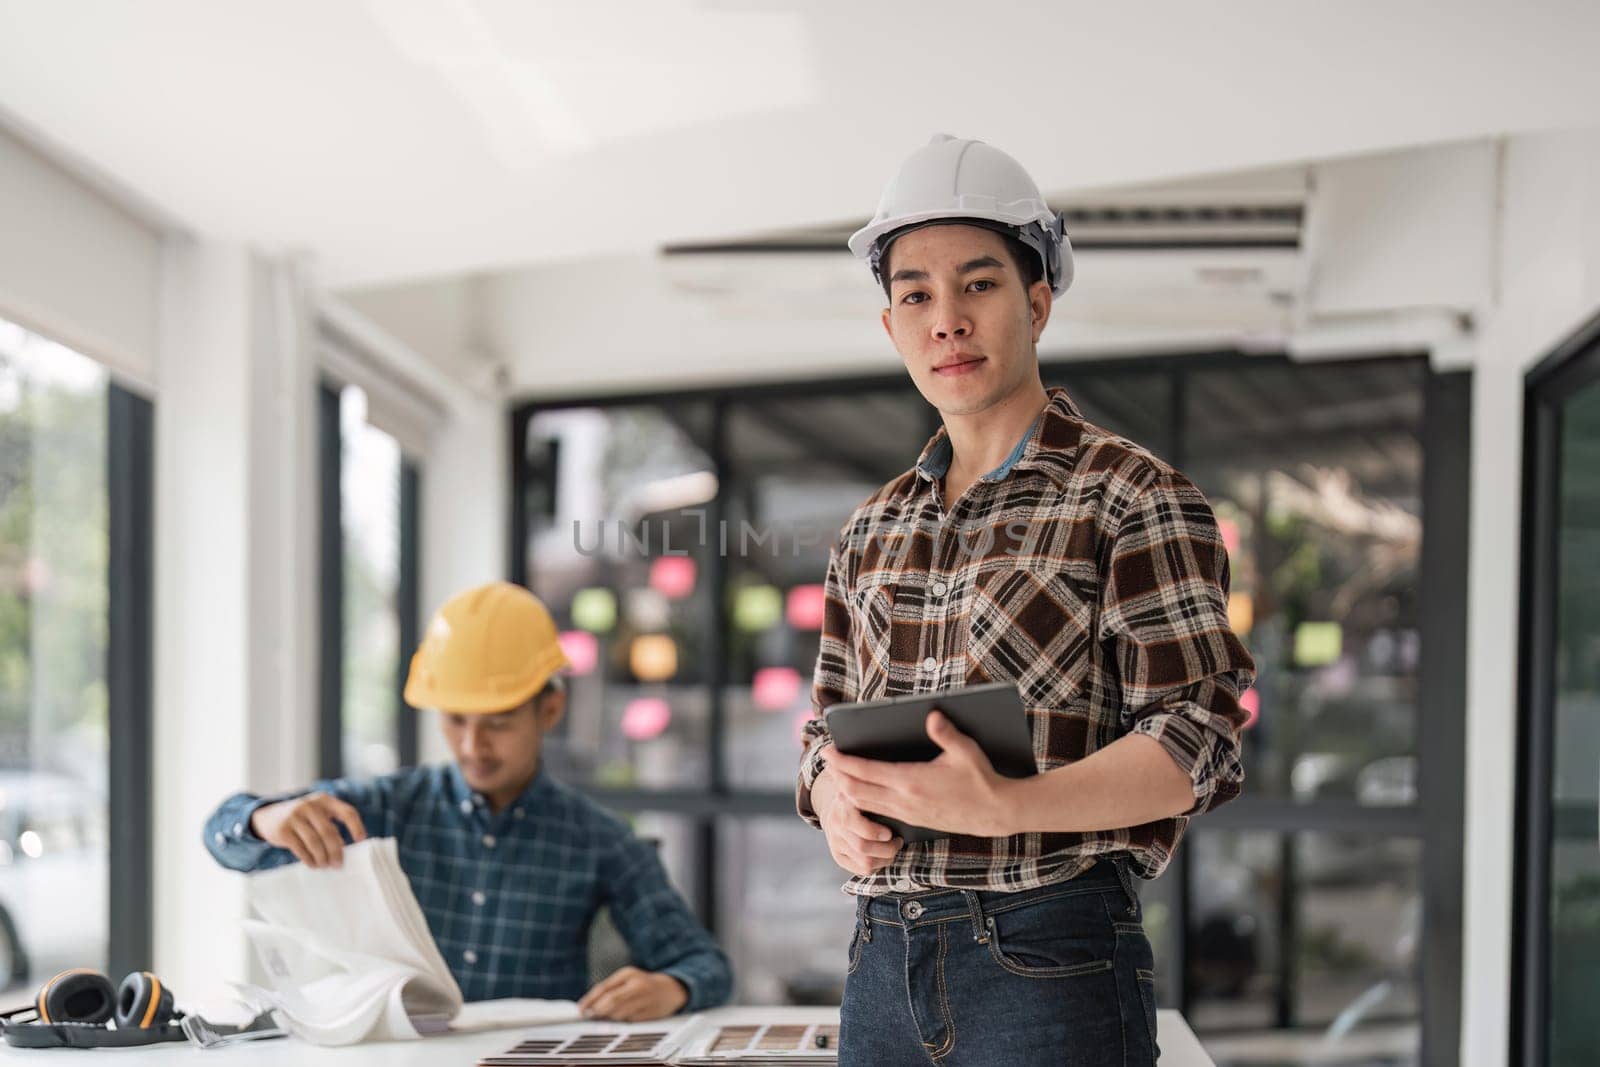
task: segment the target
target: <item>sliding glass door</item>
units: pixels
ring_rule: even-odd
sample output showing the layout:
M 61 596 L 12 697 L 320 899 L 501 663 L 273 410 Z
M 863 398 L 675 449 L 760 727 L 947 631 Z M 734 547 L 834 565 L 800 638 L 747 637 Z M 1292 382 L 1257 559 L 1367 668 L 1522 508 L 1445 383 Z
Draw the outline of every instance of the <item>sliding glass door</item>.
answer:
M 1593 1010 L 1594 991 L 1600 987 L 1600 324 L 1583 336 L 1532 375 L 1529 390 L 1525 545 L 1523 834 L 1522 953 L 1525 995 L 1519 1019 L 1517 1061 L 1575 1067 L 1600 1062 L 1600 1015 Z

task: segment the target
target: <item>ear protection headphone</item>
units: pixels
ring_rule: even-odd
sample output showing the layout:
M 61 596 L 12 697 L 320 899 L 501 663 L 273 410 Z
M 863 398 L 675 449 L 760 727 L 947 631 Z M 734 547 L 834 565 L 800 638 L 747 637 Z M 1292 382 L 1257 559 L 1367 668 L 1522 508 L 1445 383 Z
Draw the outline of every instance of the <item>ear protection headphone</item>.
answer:
M 43 984 L 31 1006 L 0 1014 L 0 1031 L 8 1043 L 20 1047 L 123 1047 L 184 1040 L 186 1035 L 174 1023 L 184 1015 L 174 1009 L 173 991 L 148 970 L 129 973 L 116 991 L 103 973 L 80 967 L 61 972 Z

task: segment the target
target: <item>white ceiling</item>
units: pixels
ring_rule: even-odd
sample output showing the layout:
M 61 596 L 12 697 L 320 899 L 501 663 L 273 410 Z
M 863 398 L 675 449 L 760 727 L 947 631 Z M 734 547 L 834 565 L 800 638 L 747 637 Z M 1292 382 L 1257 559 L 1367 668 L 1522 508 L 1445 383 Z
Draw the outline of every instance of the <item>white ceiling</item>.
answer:
M 587 3 L 522 0 L 292 0 L 248 4 L 193 0 L 0 0 L 0 110 L 202 233 L 312 251 L 330 285 L 352 286 L 530 265 L 867 216 L 895 163 L 936 129 L 983 138 L 1013 152 L 1052 194 L 1509 132 L 1600 123 L 1600 5 L 1582 0 L 1533 4 L 1240 0 L 1225 5 L 821 0 L 621 0 Z

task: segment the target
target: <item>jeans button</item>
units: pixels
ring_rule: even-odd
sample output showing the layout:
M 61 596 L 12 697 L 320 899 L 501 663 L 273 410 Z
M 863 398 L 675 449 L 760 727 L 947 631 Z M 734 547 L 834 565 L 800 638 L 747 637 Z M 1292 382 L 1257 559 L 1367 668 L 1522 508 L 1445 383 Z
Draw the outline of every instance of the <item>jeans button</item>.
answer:
M 919 902 L 914 900 L 905 903 L 902 908 L 902 913 L 905 918 L 909 920 L 915 920 L 921 917 L 924 912 L 924 906 Z

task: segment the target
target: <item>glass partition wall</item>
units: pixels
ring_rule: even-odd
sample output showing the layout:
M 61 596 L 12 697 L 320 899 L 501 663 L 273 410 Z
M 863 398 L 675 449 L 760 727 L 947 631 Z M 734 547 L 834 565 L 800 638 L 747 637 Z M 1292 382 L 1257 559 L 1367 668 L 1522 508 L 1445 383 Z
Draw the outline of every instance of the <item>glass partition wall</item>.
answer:
M 1511 1060 L 1518 1063 L 1572 1067 L 1600 1062 L 1600 1022 L 1590 1002 L 1600 977 L 1600 706 L 1600 504 L 1600 321 L 1598 317 L 1529 373 L 1526 397 L 1524 467 L 1520 794 L 1516 904 L 1516 968 Z
M 124 389 L 98 362 L 17 324 L 0 319 L 0 993 L 24 1003 L 39 980 L 72 966 L 121 972 L 148 963 L 150 948 L 151 627 L 153 408 L 149 400 Z
M 1044 366 L 1046 384 L 1064 386 L 1088 419 L 1139 442 L 1185 471 L 1213 502 L 1232 561 L 1230 616 L 1260 667 L 1245 738 L 1247 795 L 1195 824 L 1170 871 L 1144 888 L 1163 1004 L 1182 1008 L 1221 1063 L 1295 1062 L 1282 1037 L 1415 1063 L 1426 1041 L 1455 1058 L 1450 1000 L 1423 996 L 1423 974 L 1439 987 L 1459 954 L 1459 919 L 1449 922 L 1460 856 L 1434 854 L 1427 827 L 1460 807 L 1460 753 L 1431 751 L 1427 723 L 1460 724 L 1460 702 L 1424 700 L 1424 675 L 1447 667 L 1453 631 L 1423 653 L 1446 597 L 1423 597 L 1440 580 L 1460 586 L 1465 569 L 1450 540 L 1424 539 L 1425 485 L 1437 472 L 1463 500 L 1466 470 L 1434 465 L 1428 453 L 1462 447 L 1465 376 L 1439 376 L 1416 356 L 1305 365 L 1274 356 L 1221 355 Z M 552 770 L 620 810 L 674 816 L 675 875 L 734 959 L 742 1002 L 836 1003 L 853 912 L 822 839 L 793 816 L 792 787 L 810 695 L 828 545 L 856 503 L 911 466 L 939 419 L 904 376 L 526 405 L 514 411 L 513 575 L 552 607 L 574 666 L 573 711 L 550 750 Z

